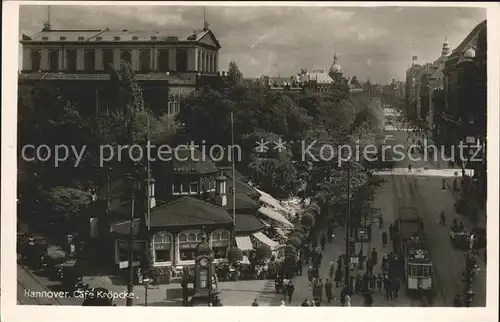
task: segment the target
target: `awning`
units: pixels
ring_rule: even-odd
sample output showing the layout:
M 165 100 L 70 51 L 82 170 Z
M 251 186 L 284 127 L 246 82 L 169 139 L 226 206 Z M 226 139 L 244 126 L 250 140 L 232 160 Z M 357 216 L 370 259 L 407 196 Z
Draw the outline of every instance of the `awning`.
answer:
M 262 196 L 258 199 L 262 202 L 268 205 L 276 208 L 283 211 L 288 212 L 288 210 L 283 207 L 280 202 L 267 193 L 260 190 L 256 189 L 261 195 Z
M 240 237 L 235 237 L 237 246 L 240 250 L 244 251 L 248 250 L 252 250 L 253 248 L 251 241 L 249 236 L 244 236 Z
M 288 221 L 283 215 L 271 209 L 265 207 L 261 207 L 260 209 L 259 207 L 259 213 L 283 224 L 288 226 L 293 227 L 293 224 Z
M 277 248 L 279 245 L 279 243 L 274 241 L 261 232 L 257 232 L 252 235 L 263 243 L 267 245 L 273 249 Z

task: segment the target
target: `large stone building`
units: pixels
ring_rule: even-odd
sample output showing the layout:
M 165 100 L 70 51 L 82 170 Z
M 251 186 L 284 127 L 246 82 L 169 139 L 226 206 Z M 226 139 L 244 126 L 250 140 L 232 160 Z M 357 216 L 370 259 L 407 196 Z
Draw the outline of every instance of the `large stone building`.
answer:
M 485 20 L 474 28 L 471 32 L 447 58 L 443 71 L 444 79 L 442 91 L 435 91 L 433 97 L 435 113 L 435 132 L 436 140 L 449 148 L 455 146 L 455 156 L 459 155 L 458 147 L 459 141 L 477 143 L 486 146 L 487 82 L 487 44 L 486 31 L 487 25 Z M 467 168 L 473 168 L 484 194 L 486 193 L 486 161 L 484 157 L 482 162 L 467 162 Z
M 48 22 L 41 31 L 31 36 L 23 34 L 20 42 L 22 46 L 22 67 L 19 77 L 20 83 L 51 82 L 61 88 L 68 99 L 95 105 L 97 111 L 110 108 L 115 99 L 109 86 L 113 77 L 120 68 L 122 61 L 127 62 L 135 73 L 135 78 L 143 86 L 145 101 L 149 104 L 165 105 L 177 101 L 178 96 L 193 90 L 204 79 L 216 78 L 218 74 L 220 44 L 206 22 L 204 28 L 189 32 L 182 33 L 148 30 L 112 30 L 108 29 L 84 30 L 53 30 Z M 178 112 L 178 105 L 172 105 L 167 110 L 173 113 Z

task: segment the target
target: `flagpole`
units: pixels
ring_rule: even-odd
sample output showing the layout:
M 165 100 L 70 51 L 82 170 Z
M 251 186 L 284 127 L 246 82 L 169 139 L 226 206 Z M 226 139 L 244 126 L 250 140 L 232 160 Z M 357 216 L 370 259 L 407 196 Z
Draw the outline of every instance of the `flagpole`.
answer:
M 233 198 L 233 224 L 235 227 L 236 207 L 236 194 L 235 196 L 236 191 L 235 184 L 236 184 L 235 171 L 234 149 L 234 121 L 233 112 L 231 112 L 231 150 L 232 170 L 232 176 L 233 186 L 232 190 Z

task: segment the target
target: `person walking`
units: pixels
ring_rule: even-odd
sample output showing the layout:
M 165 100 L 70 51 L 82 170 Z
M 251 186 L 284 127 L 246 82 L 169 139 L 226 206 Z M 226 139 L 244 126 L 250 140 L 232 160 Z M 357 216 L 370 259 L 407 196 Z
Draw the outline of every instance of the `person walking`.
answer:
M 378 261 L 378 254 L 375 248 L 373 248 L 371 254 L 371 259 L 373 266 L 377 265 Z
M 445 212 L 442 210 L 440 214 L 440 223 L 442 226 L 446 226 L 446 219 Z
M 390 280 L 387 275 L 386 277 L 385 275 L 384 279 L 384 283 L 385 297 L 386 301 L 392 300 L 392 292 L 391 287 Z
M 335 274 L 335 262 L 333 261 L 331 261 L 329 265 L 329 275 L 328 275 L 331 280 L 333 280 L 334 272 Z
M 328 303 L 330 303 L 333 298 L 333 284 L 331 280 L 327 278 L 324 285 L 325 289 L 325 295 L 327 299 Z
M 392 242 L 394 239 L 394 225 L 392 224 L 390 224 L 389 229 L 389 236 Z
M 346 305 L 344 306 L 350 307 L 351 305 L 351 297 L 348 295 L 346 295 L 345 300 Z
M 377 277 L 373 274 L 371 274 L 370 279 L 370 287 L 369 285 L 370 290 L 375 291 L 376 289 Z
M 355 278 L 355 285 L 354 289 L 356 293 L 357 293 L 361 292 L 362 286 L 362 280 L 360 274 L 358 273 Z
M 320 239 L 320 242 L 321 250 L 324 251 L 326 247 L 326 242 L 327 240 L 325 234 L 323 234 Z
M 255 298 L 252 303 L 253 308 L 254 307 L 259 306 L 258 300 L 259 299 Z
M 320 302 L 322 301 L 323 293 L 324 284 L 321 278 L 319 278 L 317 283 L 316 286 L 316 296 L 319 300 Z
M 335 273 L 335 287 L 338 288 L 342 281 L 342 271 L 340 267 L 337 267 Z
M 384 249 L 387 245 L 388 240 L 387 237 L 387 233 L 384 231 L 381 236 L 382 238 L 382 242 Z
M 298 276 L 302 276 L 303 270 L 303 256 L 301 252 L 301 255 L 299 257 L 296 266 L 297 264 L 297 274 Z
M 379 218 L 379 229 L 382 229 L 383 228 L 384 220 L 382 214 Z
M 340 286 L 342 287 L 340 294 L 340 298 L 341 306 L 345 306 L 346 302 L 346 298 L 348 295 L 348 289 L 346 285 L 344 284 Z
M 289 280 L 286 286 L 286 291 L 288 298 L 288 303 L 290 304 L 292 300 L 292 298 L 295 288 L 292 281 L 290 280 Z
M 308 277 L 309 285 L 311 285 L 314 277 L 313 274 L 314 276 L 314 271 L 313 266 L 310 266 L 308 270 Z
M 327 240 L 328 244 L 331 244 L 333 240 L 333 228 L 331 224 L 329 224 L 327 228 Z
M 378 273 L 377 278 L 377 283 L 376 281 L 378 291 L 380 292 L 382 291 L 383 279 L 380 273 Z
M 391 281 L 392 299 L 397 299 L 399 295 L 400 285 L 400 280 L 396 278 Z

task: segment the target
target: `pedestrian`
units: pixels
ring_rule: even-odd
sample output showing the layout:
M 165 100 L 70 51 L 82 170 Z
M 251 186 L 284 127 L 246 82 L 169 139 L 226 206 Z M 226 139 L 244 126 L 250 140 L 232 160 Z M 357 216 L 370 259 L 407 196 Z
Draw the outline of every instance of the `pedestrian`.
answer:
M 309 266 L 308 273 L 308 278 L 309 284 L 311 284 L 314 277 L 313 274 L 314 274 L 314 270 L 312 266 Z
M 322 280 L 323 279 L 319 278 L 317 283 L 316 286 L 316 296 L 319 300 L 320 301 L 322 300 L 323 292 L 324 285 Z
M 303 307 L 309 307 L 309 303 L 307 299 L 308 298 L 304 299 L 304 300 L 301 305 Z
M 320 242 L 321 250 L 324 251 L 326 247 L 326 237 L 324 233 L 321 237 Z
M 297 262 L 297 272 L 298 276 L 302 276 L 303 268 L 303 261 L 302 256 L 300 256 Z
M 325 283 L 325 295 L 327 299 L 327 300 L 329 304 L 333 298 L 333 284 L 331 280 L 332 279 L 327 279 Z
M 370 279 L 370 288 L 371 290 L 375 290 L 376 289 L 377 277 L 373 274 L 371 274 Z
M 370 274 L 374 273 L 373 272 L 373 266 L 374 266 L 371 258 L 369 259 L 368 259 L 366 264 L 367 272 Z
M 392 242 L 394 238 L 394 225 L 392 224 L 390 224 L 389 229 L 389 236 L 391 240 Z
M 359 293 L 361 291 L 362 287 L 362 280 L 360 274 L 358 273 L 355 278 L 355 285 L 354 289 L 356 293 Z
M 379 292 L 381 292 L 383 283 L 383 279 L 380 273 L 378 273 L 377 278 L 377 288 Z
M 377 265 L 378 261 L 378 254 L 375 248 L 373 248 L 371 254 L 371 259 L 373 266 Z
M 346 300 L 347 295 L 348 297 L 348 290 L 346 285 L 342 285 L 342 288 L 340 294 L 340 298 L 341 306 L 345 306 Z
M 330 245 L 332 243 L 333 239 L 333 227 L 330 225 L 328 225 L 327 230 L 327 241 Z
M 183 278 L 181 281 L 182 294 L 183 302 L 183 306 L 188 306 L 188 297 L 189 295 L 188 282 L 187 278 Z
M 340 267 L 337 267 L 337 268 L 335 272 L 335 286 L 337 289 L 342 281 L 342 271 Z
M 290 281 L 292 280 L 288 281 L 286 288 L 286 292 L 288 297 L 288 303 L 290 304 L 292 300 L 292 298 L 295 288 L 292 281 Z
M 446 219 L 444 211 L 442 210 L 440 214 L 440 223 L 442 226 L 446 226 Z
M 323 257 L 322 253 L 319 252 L 317 256 L 317 264 L 318 270 L 321 265 L 321 262 L 323 258 Z
M 76 248 L 74 243 L 71 243 L 69 247 L 70 250 L 69 257 L 73 259 L 76 257 Z
M 392 298 L 395 299 L 397 299 L 399 294 L 400 286 L 400 280 L 396 278 L 391 281 Z
M 388 241 L 387 237 L 387 233 L 384 231 L 381 236 L 382 238 L 382 242 L 384 249 L 387 245 L 387 241 Z
M 346 305 L 344 306 L 350 307 L 351 305 L 351 297 L 348 295 L 346 295 L 345 300 Z
M 387 275 L 386 277 L 385 275 L 384 279 L 384 283 L 385 297 L 386 301 L 392 300 L 392 292 L 391 287 L 390 280 Z
M 411 172 L 412 166 L 410 163 L 408 166 L 408 172 Z
M 333 279 L 333 276 L 335 272 L 335 262 L 333 261 L 331 261 L 329 265 L 329 278 L 332 279 Z
M 309 259 L 310 261 L 311 254 L 310 250 L 308 246 L 305 246 L 304 249 L 304 260 L 306 265 L 310 264 L 309 263 Z
M 382 214 L 379 218 L 379 229 L 382 229 L 383 227 L 384 220 L 383 219 L 383 218 Z
M 257 298 L 255 298 L 252 303 L 253 308 L 254 307 L 259 306 L 259 304 Z

